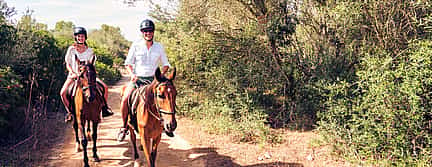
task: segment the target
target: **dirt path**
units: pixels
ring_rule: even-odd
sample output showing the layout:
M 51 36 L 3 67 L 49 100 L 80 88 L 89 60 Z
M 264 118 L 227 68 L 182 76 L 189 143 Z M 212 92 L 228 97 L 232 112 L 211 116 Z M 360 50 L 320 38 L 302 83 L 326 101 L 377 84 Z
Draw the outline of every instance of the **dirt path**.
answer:
M 125 76 L 121 81 L 109 88 L 110 95 L 108 101 L 112 109 L 116 113 L 112 116 L 104 119 L 100 125 L 99 124 L 97 145 L 98 153 L 101 161 L 96 163 L 91 161 L 92 149 L 92 141 L 89 142 L 88 151 L 91 167 L 110 167 L 117 166 L 126 167 L 133 166 L 134 162 L 132 157 L 133 153 L 129 135 L 126 138 L 124 142 L 117 142 L 116 137 L 118 130 L 122 123 L 120 109 L 120 87 L 127 81 Z M 158 148 L 157 166 L 166 167 L 186 166 L 191 167 L 200 167 L 205 166 L 202 160 L 189 159 L 188 157 L 196 157 L 196 155 L 190 151 L 192 149 L 191 145 L 178 134 L 175 137 L 171 138 L 163 134 L 161 143 Z M 65 134 L 64 143 L 60 143 L 60 147 L 54 149 L 48 161 L 40 166 L 58 166 L 79 167 L 83 166 L 82 160 L 83 156 L 82 152 L 75 153 L 75 143 L 73 130 L 70 125 Z M 145 162 L 143 152 L 139 151 L 140 161 L 143 165 Z M 137 143 L 139 143 L 139 135 L 137 135 Z

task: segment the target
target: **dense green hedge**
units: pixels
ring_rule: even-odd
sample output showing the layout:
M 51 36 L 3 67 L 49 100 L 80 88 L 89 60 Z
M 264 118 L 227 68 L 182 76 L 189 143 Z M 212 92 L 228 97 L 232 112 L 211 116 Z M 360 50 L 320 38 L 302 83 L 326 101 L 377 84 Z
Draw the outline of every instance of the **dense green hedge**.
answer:
M 25 100 L 23 95 L 26 93 L 24 93 L 23 84 L 21 83 L 22 77 L 14 73 L 10 67 L 0 67 L 0 99 L 2 99 L 0 102 L 0 134 L 4 134 L 8 132 L 8 130 L 12 128 L 8 118 L 15 114 L 14 111 L 18 106 L 22 106 L 24 104 Z
M 376 163 L 385 166 L 398 164 L 402 166 L 415 164 L 422 166 L 432 163 L 432 95 L 432 41 L 427 40 L 423 41 L 412 41 L 406 55 L 393 58 L 386 51 L 376 55 L 367 55 L 361 62 L 361 68 L 356 74 L 358 81 L 351 83 L 343 81 L 328 87 L 330 91 L 327 102 L 328 110 L 319 114 L 321 118 L 319 129 L 335 146 L 347 156 L 361 162 Z

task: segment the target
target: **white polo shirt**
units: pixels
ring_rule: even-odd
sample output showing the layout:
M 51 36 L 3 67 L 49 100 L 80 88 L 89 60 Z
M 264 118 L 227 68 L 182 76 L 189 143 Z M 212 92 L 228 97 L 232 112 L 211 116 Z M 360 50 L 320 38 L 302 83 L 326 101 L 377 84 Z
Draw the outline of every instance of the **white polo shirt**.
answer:
M 140 39 L 140 40 L 133 42 L 129 50 L 127 57 L 125 61 L 125 65 L 132 65 L 134 72 L 137 76 L 144 77 L 150 77 L 154 76 L 154 74 L 159 65 L 166 66 L 170 67 L 167 56 L 163 47 L 159 42 L 153 42 L 153 45 L 149 48 L 147 48 L 146 44 L 144 39 Z
M 76 61 L 75 55 L 77 55 L 78 59 L 81 61 L 90 61 L 93 56 L 94 58 L 94 64 L 96 61 L 96 56 L 95 56 L 93 51 L 91 48 L 87 48 L 83 53 L 79 53 L 75 47 L 73 46 L 69 46 L 65 58 L 66 65 L 70 65 L 72 67 L 72 71 L 76 73 L 80 72 L 78 70 L 79 65 Z M 71 72 L 69 72 L 69 75 L 71 75 Z

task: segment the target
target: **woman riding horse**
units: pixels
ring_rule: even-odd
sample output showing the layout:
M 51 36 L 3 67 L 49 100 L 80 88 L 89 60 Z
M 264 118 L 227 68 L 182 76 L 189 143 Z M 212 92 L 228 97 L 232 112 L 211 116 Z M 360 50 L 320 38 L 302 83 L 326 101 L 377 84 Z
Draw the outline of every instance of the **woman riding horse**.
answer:
M 75 60 L 83 61 L 87 61 L 91 59 L 97 60 L 92 49 L 88 47 L 86 42 L 87 36 L 87 31 L 82 27 L 75 27 L 73 31 L 74 31 L 74 37 L 75 41 L 73 45 L 69 47 L 66 53 L 65 59 L 66 67 L 69 72 L 66 80 L 60 92 L 60 95 L 67 112 L 67 115 L 65 121 L 71 121 L 72 117 L 70 101 L 69 102 L 70 97 L 67 97 L 68 90 L 71 89 L 70 86 L 78 77 L 78 65 Z M 104 91 L 102 91 L 104 95 L 104 103 L 102 115 L 107 116 L 113 115 L 108 106 L 106 102 L 108 95 L 108 89 L 105 83 L 97 78 L 97 82 L 104 87 Z

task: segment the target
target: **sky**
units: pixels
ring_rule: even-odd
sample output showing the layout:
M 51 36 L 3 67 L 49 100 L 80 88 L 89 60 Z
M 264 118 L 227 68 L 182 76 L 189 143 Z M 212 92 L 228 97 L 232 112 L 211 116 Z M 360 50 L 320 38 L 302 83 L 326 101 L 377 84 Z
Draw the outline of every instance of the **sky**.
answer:
M 92 29 L 100 29 L 101 25 L 104 24 L 120 28 L 123 36 L 130 41 L 134 41 L 140 37 L 139 26 L 142 20 L 151 18 L 148 15 L 149 9 L 148 5 L 146 5 L 141 1 L 137 1 L 136 6 L 129 6 L 121 2 L 129 0 L 5 0 L 9 8 L 14 6 L 17 13 L 12 19 L 18 20 L 24 13 L 27 9 L 34 10 L 32 15 L 36 20 L 36 22 L 47 24 L 49 29 L 54 29 L 56 22 L 63 20 L 64 21 L 71 21 L 75 25 L 85 27 L 88 31 Z M 157 2 L 162 4 L 160 5 L 167 4 L 169 0 L 163 0 Z

